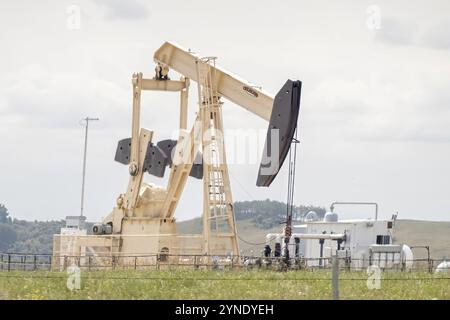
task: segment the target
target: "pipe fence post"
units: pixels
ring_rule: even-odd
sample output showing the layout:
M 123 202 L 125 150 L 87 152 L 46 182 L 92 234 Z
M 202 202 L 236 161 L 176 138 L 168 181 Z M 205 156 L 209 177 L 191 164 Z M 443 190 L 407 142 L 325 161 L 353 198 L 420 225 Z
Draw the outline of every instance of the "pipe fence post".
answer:
M 339 260 L 337 254 L 332 256 L 332 290 L 333 300 L 339 300 Z

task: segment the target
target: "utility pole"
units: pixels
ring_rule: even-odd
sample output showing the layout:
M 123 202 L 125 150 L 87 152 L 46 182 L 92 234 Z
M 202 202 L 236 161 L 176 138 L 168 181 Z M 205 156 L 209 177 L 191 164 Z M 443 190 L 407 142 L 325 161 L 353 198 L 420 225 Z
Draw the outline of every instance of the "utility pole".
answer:
M 97 121 L 100 119 L 98 118 L 91 118 L 87 117 L 83 119 L 80 121 L 85 121 L 85 131 L 84 152 L 83 163 L 82 180 L 81 201 L 81 207 L 80 216 L 83 217 L 84 204 L 84 200 L 85 180 L 86 167 L 87 147 L 88 135 L 89 121 Z

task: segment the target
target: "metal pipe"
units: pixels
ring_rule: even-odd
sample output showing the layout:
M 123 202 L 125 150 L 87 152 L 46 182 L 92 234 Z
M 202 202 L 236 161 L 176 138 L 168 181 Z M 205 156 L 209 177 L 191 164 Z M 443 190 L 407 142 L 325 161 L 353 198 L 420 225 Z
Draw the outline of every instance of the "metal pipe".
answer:
M 320 247 L 320 253 L 319 266 L 322 266 L 323 264 L 323 253 L 324 239 L 319 239 Z
M 292 233 L 291 237 L 302 239 L 316 239 L 321 240 L 319 239 L 330 240 L 341 240 L 345 241 L 346 237 L 346 234 L 316 234 L 296 233 Z M 268 234 L 266 237 L 266 241 L 270 243 L 270 238 L 275 239 L 279 238 L 284 236 L 284 234 Z
M 432 265 L 430 257 L 430 247 L 425 245 L 419 245 L 415 246 L 410 246 L 410 249 L 422 248 L 427 250 L 427 259 L 429 267 L 429 271 L 431 274 L 432 270 Z
M 299 257 L 300 255 L 300 238 L 296 237 L 294 238 L 295 246 L 295 257 Z
M 333 212 L 335 205 L 339 204 L 340 205 L 371 205 L 375 206 L 375 220 L 377 220 L 378 216 L 378 204 L 373 202 L 333 202 L 330 207 L 331 212 Z
M 84 206 L 84 199 L 85 183 L 86 163 L 87 151 L 88 133 L 89 121 L 96 121 L 100 119 L 96 118 L 91 118 L 87 117 L 83 119 L 86 123 L 85 133 L 84 148 L 83 164 L 82 179 L 81 203 L 81 209 L 80 214 L 81 218 L 83 216 Z
M 344 240 L 345 242 L 346 234 L 297 234 L 295 233 L 291 236 L 301 239 L 313 239 L 336 240 Z

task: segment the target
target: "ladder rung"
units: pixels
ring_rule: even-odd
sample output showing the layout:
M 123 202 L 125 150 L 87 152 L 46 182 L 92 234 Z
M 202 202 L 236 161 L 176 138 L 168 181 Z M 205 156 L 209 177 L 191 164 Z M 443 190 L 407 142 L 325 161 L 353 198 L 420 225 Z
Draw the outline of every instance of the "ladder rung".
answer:
M 235 237 L 235 234 L 233 233 L 211 233 L 212 236 L 221 237 Z

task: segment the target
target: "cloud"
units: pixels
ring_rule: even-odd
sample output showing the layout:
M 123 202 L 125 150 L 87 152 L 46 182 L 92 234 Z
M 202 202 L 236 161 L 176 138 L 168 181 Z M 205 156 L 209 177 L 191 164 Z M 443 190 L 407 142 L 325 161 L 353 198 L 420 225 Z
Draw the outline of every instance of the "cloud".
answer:
M 118 79 L 104 78 L 92 70 L 76 71 L 53 71 L 40 64 L 30 64 L 14 72 L 3 74 L 0 80 L 0 127 L 14 130 L 19 127 L 28 130 L 42 130 L 47 128 L 66 134 L 71 130 L 79 128 L 79 120 L 87 116 L 99 117 L 101 121 L 101 126 L 97 126 L 98 130 L 111 135 L 112 141 L 117 138 L 124 138 L 130 136 L 132 108 L 132 93 L 131 82 Z M 179 95 L 159 94 L 145 91 L 142 96 L 141 126 L 155 131 L 155 139 L 160 140 L 170 138 L 178 126 L 178 117 L 173 111 L 178 111 Z M 97 69 L 107 68 L 109 63 L 97 64 Z
M 110 20 L 138 20 L 145 19 L 149 16 L 149 12 L 147 8 L 136 0 L 94 0 L 94 2 L 100 5 L 106 9 L 106 18 Z
M 306 98 L 305 101 L 314 111 L 310 118 L 320 127 L 320 135 L 330 135 L 330 138 L 336 137 L 336 133 L 346 140 L 375 141 L 409 141 L 439 143 L 450 143 L 450 128 L 447 123 L 450 116 L 450 93 L 444 84 L 450 81 L 449 77 L 438 81 L 426 76 L 422 79 L 410 78 L 379 77 L 368 80 L 345 81 L 341 79 L 331 79 L 325 80 L 318 84 Z
M 411 23 L 404 20 L 391 18 L 382 18 L 381 28 L 375 32 L 375 39 L 385 43 L 397 45 L 404 45 L 417 46 L 435 49 L 450 49 L 450 19 L 439 20 L 427 25 L 423 24 Z
M 380 29 L 376 31 L 375 35 L 375 39 L 384 42 L 392 44 L 406 45 L 410 45 L 415 43 L 415 39 L 417 32 L 415 25 L 397 19 L 389 18 L 383 18 L 382 20 Z
M 450 49 L 450 19 L 446 20 L 443 20 L 436 23 L 426 30 L 424 31 L 419 40 L 419 42 L 423 45 L 438 49 Z
M 120 100 L 120 89 L 112 83 L 93 78 L 83 74 L 57 73 L 50 72 L 39 64 L 27 65 L 16 73 L 9 75 L 3 90 L 4 102 L 0 112 L 20 118 L 22 123 L 32 126 L 68 127 L 81 115 L 97 110 L 103 110 L 116 107 Z

